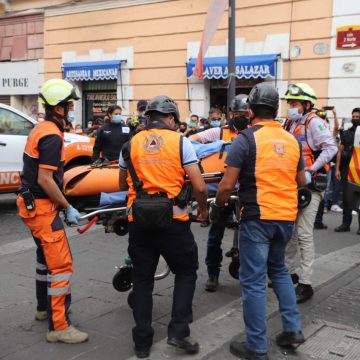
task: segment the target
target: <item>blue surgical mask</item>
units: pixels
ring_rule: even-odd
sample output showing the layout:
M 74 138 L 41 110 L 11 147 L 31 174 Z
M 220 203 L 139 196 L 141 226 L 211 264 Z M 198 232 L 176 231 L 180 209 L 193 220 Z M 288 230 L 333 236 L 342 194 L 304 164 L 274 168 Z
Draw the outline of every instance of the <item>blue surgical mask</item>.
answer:
M 300 114 L 298 108 L 289 108 L 287 112 L 287 118 L 290 119 L 297 120 L 301 118 L 302 116 L 301 112 Z
M 67 120 L 71 123 L 73 123 L 75 120 L 75 111 L 70 110 L 69 112 L 68 110 Z
M 221 121 L 222 120 L 211 120 L 210 123 L 211 127 L 220 127 Z
M 121 123 L 122 117 L 121 115 L 113 115 L 112 118 L 112 122 L 116 124 L 117 124 Z

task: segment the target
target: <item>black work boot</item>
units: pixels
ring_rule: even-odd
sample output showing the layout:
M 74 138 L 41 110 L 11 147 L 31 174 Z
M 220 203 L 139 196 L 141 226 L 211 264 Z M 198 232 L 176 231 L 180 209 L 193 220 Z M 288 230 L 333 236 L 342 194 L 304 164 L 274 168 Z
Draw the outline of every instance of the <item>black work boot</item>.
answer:
M 327 229 L 328 227 L 328 226 L 321 222 L 322 223 L 319 223 L 315 222 L 314 225 L 314 229 L 316 230 L 320 230 Z
M 218 279 L 219 277 L 215 275 L 209 275 L 209 277 L 205 285 L 205 290 L 209 292 L 216 292 L 216 291 L 218 287 L 219 283 Z
M 246 347 L 246 342 L 232 341 L 230 344 L 230 352 L 234 355 L 242 359 L 249 360 L 269 360 L 269 358 L 266 353 L 257 353 L 250 350 Z
M 189 336 L 188 337 L 182 338 L 169 337 L 167 340 L 167 344 L 177 347 L 184 350 L 186 354 L 195 354 L 199 352 L 199 344 L 193 339 Z
M 295 290 L 296 294 L 296 299 L 298 304 L 301 303 L 303 303 L 310 299 L 313 295 L 314 292 L 312 286 L 307 284 L 298 283 L 298 284 Z
M 139 358 L 143 359 L 144 358 L 149 358 L 150 354 L 150 348 L 139 349 L 135 347 L 134 349 L 135 355 Z
M 301 344 L 305 342 L 305 339 L 301 331 L 295 332 L 287 332 L 283 331 L 283 332 L 276 336 L 276 344 L 280 346 L 288 346 L 297 344 Z
M 350 230 L 350 226 L 345 224 L 341 224 L 340 226 L 336 227 L 334 231 L 337 232 L 349 232 Z

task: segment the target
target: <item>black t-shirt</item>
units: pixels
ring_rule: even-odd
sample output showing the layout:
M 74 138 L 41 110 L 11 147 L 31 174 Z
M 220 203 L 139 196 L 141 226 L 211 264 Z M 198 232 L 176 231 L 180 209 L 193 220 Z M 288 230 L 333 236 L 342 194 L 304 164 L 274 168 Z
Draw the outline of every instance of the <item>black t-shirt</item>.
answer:
M 129 140 L 130 131 L 129 127 L 121 124 L 107 123 L 98 129 L 95 144 L 93 150 L 93 155 L 92 159 L 93 161 L 97 160 L 100 156 L 100 152 L 102 153 L 102 157 L 106 158 L 111 161 L 119 159 L 120 152 L 124 143 Z
M 347 130 L 341 132 L 340 136 L 341 144 L 343 145 L 344 149 L 342 150 L 341 157 L 341 164 L 339 164 L 343 167 L 345 167 L 349 166 L 352 154 L 354 141 L 355 132 L 356 128 L 352 127 Z

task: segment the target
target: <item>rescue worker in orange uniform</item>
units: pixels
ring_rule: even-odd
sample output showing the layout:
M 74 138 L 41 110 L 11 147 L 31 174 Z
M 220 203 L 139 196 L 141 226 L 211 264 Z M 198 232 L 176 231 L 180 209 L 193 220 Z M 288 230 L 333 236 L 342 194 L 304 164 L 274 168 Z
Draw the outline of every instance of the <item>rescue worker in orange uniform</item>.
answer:
M 185 137 L 175 131 L 175 126 L 179 121 L 180 117 L 178 109 L 174 101 L 166 96 L 157 96 L 148 103 L 145 113 L 148 123 L 144 130 L 135 135 L 130 142 L 129 151 L 124 146 L 119 159 L 120 173 L 120 190 L 128 189 L 129 233 L 129 243 L 128 252 L 133 262 L 133 312 L 135 323 L 132 334 L 135 345 L 135 353 L 138 358 L 148 358 L 153 341 L 152 314 L 152 293 L 154 285 L 154 277 L 160 254 L 164 258 L 175 276 L 171 321 L 168 326 L 168 344 L 183 349 L 186 353 L 193 354 L 199 352 L 199 344 L 191 338 L 189 325 L 192 321 L 192 303 L 197 276 L 198 260 L 198 250 L 191 231 L 188 211 L 186 202 L 180 206 L 178 199 L 187 175 L 192 185 L 194 194 L 199 206 L 198 221 L 205 220 L 208 216 L 206 198 L 206 186 L 200 172 L 196 155 L 190 141 Z M 157 216 L 157 206 L 161 201 L 170 203 L 170 208 L 167 212 L 167 227 Z M 136 201 L 153 201 L 150 213 L 141 220 L 137 215 L 143 208 Z M 150 224 L 145 224 L 146 218 L 151 218 Z M 136 172 L 135 182 L 132 172 Z
M 237 137 L 239 131 L 247 128 L 249 121 L 247 117 L 248 112 L 247 95 L 243 94 L 240 94 L 235 97 L 231 103 L 230 108 L 230 118 L 228 122 L 228 126 L 222 127 L 214 127 L 210 129 L 206 130 L 190 136 L 189 139 L 192 141 L 196 141 L 202 143 L 209 143 L 218 140 L 222 140 L 228 142 Z
M 296 290 L 297 302 L 302 303 L 310 299 L 313 295 L 313 289 L 311 285 L 311 277 L 315 255 L 313 232 L 313 226 L 318 208 L 322 198 L 322 192 L 326 187 L 326 174 L 330 160 L 337 154 L 337 146 L 331 133 L 324 120 L 317 116 L 313 109 L 317 102 L 317 98 L 313 89 L 307 83 L 290 84 L 285 96 L 288 104 L 288 112 L 287 116 L 288 120 L 286 126 L 289 132 L 293 134 L 302 143 L 302 154 L 305 160 L 307 177 L 313 179 L 309 187 L 312 192 L 311 203 L 305 208 L 300 210 L 297 217 L 295 232 L 287 247 L 286 256 L 286 263 L 295 285 L 297 283 Z M 323 178 L 323 190 L 315 184 L 314 179 Z M 297 266 L 298 252 L 300 260 L 300 272 L 297 274 Z
M 36 287 L 37 304 L 36 320 L 49 320 L 49 329 L 45 338 L 49 342 L 80 343 L 88 340 L 88 334 L 80 331 L 71 325 L 68 315 L 68 311 L 71 303 L 70 280 L 73 272 L 72 261 L 72 256 L 62 221 L 59 216 L 59 210 L 64 209 L 69 223 L 77 224 L 80 216 L 78 211 L 69 204 L 62 193 L 64 158 L 64 127 L 68 122 L 67 118 L 70 106 L 74 100 L 78 99 L 74 88 L 69 82 L 59 79 L 52 79 L 43 84 L 39 96 L 39 102 L 44 104 L 46 116 L 44 121 L 40 123 L 33 129 L 28 137 L 23 156 L 23 171 L 21 177 L 21 186 L 17 200 L 19 215 L 30 230 L 37 246 Z
M 242 291 L 243 309 L 246 337 L 246 342 L 233 341 L 230 345 L 230 351 L 241 359 L 254 360 L 268 360 L 267 350 L 268 344 L 266 336 L 266 275 L 270 276 L 278 301 L 282 319 L 283 331 L 276 339 L 278 345 L 284 346 L 301 343 L 305 341 L 301 332 L 300 315 L 297 307 L 294 288 L 284 261 L 286 246 L 292 235 L 297 213 L 298 195 L 296 187 L 305 185 L 304 162 L 301 156 L 301 145 L 291 134 L 287 133 L 275 119 L 279 104 L 279 96 L 277 90 L 270 84 L 262 83 L 255 86 L 249 95 L 251 127 L 241 132 L 232 144 L 225 161 L 227 166 L 216 195 L 216 201 L 210 206 L 210 219 L 215 220 L 223 210 L 238 180 L 239 183 L 239 197 L 241 212 L 241 221 L 239 231 L 240 270 L 239 275 Z
M 208 279 L 205 285 L 206 291 L 213 292 L 217 290 L 219 283 L 219 277 L 221 265 L 223 257 L 221 245 L 226 226 L 226 220 L 230 218 L 232 220 L 234 211 L 234 207 L 228 206 L 223 213 L 221 221 L 211 224 L 209 231 L 207 245 L 207 252 L 205 262 L 207 266 L 208 275 Z M 189 137 L 190 140 L 205 143 L 214 138 L 214 140 L 221 140 L 229 142 L 235 139 L 240 131 L 246 129 L 249 123 L 248 114 L 249 107 L 247 101 L 247 95 L 239 94 L 233 100 L 230 105 L 230 111 L 229 127 L 215 128 L 204 131 Z

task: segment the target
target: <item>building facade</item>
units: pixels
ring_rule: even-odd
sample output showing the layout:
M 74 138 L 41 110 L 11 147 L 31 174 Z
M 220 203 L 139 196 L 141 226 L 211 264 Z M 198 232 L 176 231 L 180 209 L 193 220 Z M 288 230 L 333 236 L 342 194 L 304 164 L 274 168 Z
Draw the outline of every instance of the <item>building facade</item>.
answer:
M 76 109 L 79 118 L 83 121 L 101 116 L 108 105 L 115 103 L 122 105 L 124 114 L 131 115 L 135 110 L 137 101 L 161 94 L 169 95 L 177 101 L 183 118 L 193 113 L 206 117 L 210 106 L 221 106 L 226 105 L 227 69 L 225 60 L 227 53 L 228 13 L 224 14 L 204 61 L 204 80 L 198 80 L 190 75 L 197 56 L 208 7 L 208 0 L 107 0 L 103 1 L 75 1 L 70 5 L 61 1 L 51 2 L 58 5 L 44 8 L 44 78 L 62 77 L 74 81 L 82 97 Z M 307 82 L 316 90 L 319 106 L 330 105 L 337 107 L 339 117 L 349 116 L 352 107 L 360 105 L 360 89 L 357 85 L 360 72 L 360 51 L 356 44 L 339 48 L 337 42 L 338 30 L 342 28 L 357 40 L 356 26 L 360 26 L 360 2 L 355 0 L 242 0 L 236 2 L 236 21 L 237 93 L 248 93 L 253 85 L 261 81 L 268 81 L 276 85 L 282 98 L 289 83 Z M 37 7 L 50 1 L 27 1 Z M 285 104 L 282 100 L 280 116 L 285 116 Z M 18 1 L 19 5 L 24 5 L 25 1 Z

